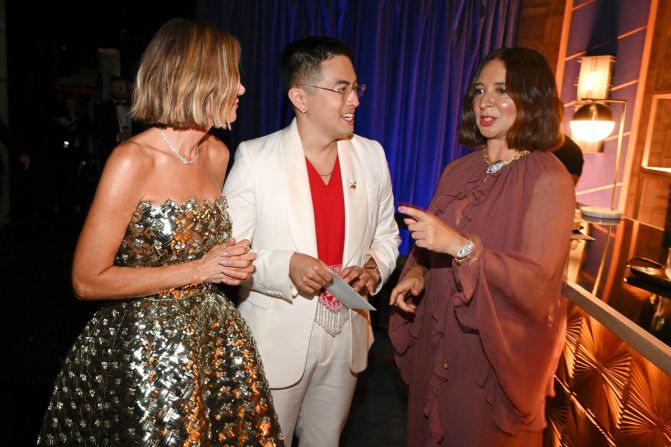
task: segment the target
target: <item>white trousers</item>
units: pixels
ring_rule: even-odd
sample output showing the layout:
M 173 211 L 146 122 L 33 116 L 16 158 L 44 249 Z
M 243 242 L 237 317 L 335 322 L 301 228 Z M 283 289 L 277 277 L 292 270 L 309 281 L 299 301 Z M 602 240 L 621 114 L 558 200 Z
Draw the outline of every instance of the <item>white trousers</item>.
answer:
M 330 336 L 318 323 L 313 324 L 304 374 L 298 383 L 290 387 L 271 390 L 274 404 L 285 439 L 286 446 L 290 447 L 295 432 L 299 440 L 299 447 L 338 447 L 339 439 L 347 418 L 356 384 L 357 375 L 351 372 L 349 358 L 350 320 L 344 324 L 340 334 L 335 337 Z

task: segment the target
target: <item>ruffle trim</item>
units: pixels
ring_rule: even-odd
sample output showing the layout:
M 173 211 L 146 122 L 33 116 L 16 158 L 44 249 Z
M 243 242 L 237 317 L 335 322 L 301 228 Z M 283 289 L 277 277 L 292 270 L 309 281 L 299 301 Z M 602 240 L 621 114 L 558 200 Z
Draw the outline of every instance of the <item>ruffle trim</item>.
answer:
M 451 191 L 449 189 L 435 199 L 435 205 L 437 209 L 436 214 L 442 214 L 443 210 L 450 204 L 455 202 L 455 199 L 461 201 L 465 199 L 471 195 L 473 200 L 469 200 L 464 208 L 461 212 L 462 216 L 457 227 L 462 228 L 466 226 L 472 219 L 472 210 L 477 208 L 486 198 L 489 192 L 496 182 L 497 178 L 507 171 L 503 169 L 493 174 L 489 175 L 484 174 L 485 164 L 481 162 L 483 169 L 473 168 L 474 175 L 465 181 L 459 189 Z
M 485 174 L 486 166 L 479 152 L 464 156 L 464 162 L 471 165 L 461 169 L 470 171 L 470 175 L 462 184 L 446 183 L 445 192 L 435 198 L 436 214 L 441 214 L 456 199 L 460 201 L 472 195 L 472 200 L 468 201 L 461 213 L 461 217 L 456 229 L 460 230 L 468 226 L 472 219 L 473 210 L 478 208 L 481 203 L 485 200 L 501 176 L 505 182 L 518 178 L 524 178 L 528 169 L 535 169 L 528 164 L 540 163 L 538 157 L 546 156 L 541 152 L 534 152 L 492 174 Z M 472 157 L 471 161 L 466 157 Z
M 407 375 L 410 369 L 410 364 L 412 360 L 412 348 L 419 336 L 421 329 L 422 320 L 424 317 L 424 306 L 420 305 L 416 309 L 415 314 L 407 314 L 393 307 L 391 308 L 391 312 L 388 332 L 394 351 L 396 363 L 401 373 L 403 379 L 407 384 L 409 381 Z
M 430 433 L 433 440 L 438 444 L 444 437 L 444 433 L 441 424 L 439 405 L 439 398 L 441 394 L 441 390 L 448 381 L 448 369 L 444 363 L 444 356 L 438 354 L 434 357 L 433 374 L 430 381 L 424 408 L 424 414 L 427 418 Z M 448 299 L 441 299 L 440 304 L 430 316 L 435 322 L 431 337 L 431 342 L 434 352 L 438 353 L 440 349 L 440 341 L 445 336 L 447 324 Z M 442 297 L 446 298 L 456 292 L 451 286 Z

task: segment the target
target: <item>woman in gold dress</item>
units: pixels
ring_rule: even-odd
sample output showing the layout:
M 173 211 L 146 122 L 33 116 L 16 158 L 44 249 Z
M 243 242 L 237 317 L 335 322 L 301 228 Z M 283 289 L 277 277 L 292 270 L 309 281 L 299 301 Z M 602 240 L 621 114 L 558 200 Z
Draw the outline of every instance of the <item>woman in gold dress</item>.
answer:
M 37 442 L 41 445 L 279 446 L 284 444 L 254 340 L 234 306 L 213 283 L 235 285 L 249 277 L 255 255 L 249 251 L 249 241 L 232 241 L 226 199 L 220 195 L 229 157 L 228 147 L 207 132 L 212 127 L 229 127 L 236 117 L 239 96 L 245 92 L 239 77 L 239 44 L 232 36 L 211 25 L 178 19 L 166 23 L 153 38 L 142 57 L 135 86 L 132 110 L 133 117 L 154 126 L 119 145 L 109 157 L 75 252 L 72 277 L 75 292 L 82 300 L 109 300 L 92 318 L 69 352 L 60 373 Z

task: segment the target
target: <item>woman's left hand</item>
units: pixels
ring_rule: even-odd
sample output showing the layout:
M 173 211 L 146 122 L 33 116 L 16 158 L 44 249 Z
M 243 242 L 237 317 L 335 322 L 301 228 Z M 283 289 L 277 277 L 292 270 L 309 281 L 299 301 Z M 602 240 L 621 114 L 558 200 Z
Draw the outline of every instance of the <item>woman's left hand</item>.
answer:
M 223 283 L 230 285 L 238 285 L 249 278 L 254 271 L 253 262 L 256 258 L 256 254 L 250 251 L 250 243 L 247 239 L 237 242 L 232 238 L 226 242 L 227 247 L 222 251 L 219 263 L 222 268 L 222 272 L 225 277 Z
M 455 256 L 459 249 L 467 243 L 468 239 L 443 222 L 432 213 L 420 210 L 416 208 L 405 206 L 399 206 L 398 211 L 407 216 L 403 219 L 411 233 L 411 237 L 415 240 L 416 246 L 430 250 L 437 253 L 443 253 Z

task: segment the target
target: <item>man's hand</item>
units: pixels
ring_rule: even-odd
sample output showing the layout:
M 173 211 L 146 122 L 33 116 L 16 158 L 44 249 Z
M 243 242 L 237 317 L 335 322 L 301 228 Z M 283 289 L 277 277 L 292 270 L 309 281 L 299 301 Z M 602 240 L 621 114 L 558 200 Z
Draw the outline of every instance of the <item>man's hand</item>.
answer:
M 355 290 L 360 293 L 365 289 L 368 295 L 373 295 L 381 281 L 381 276 L 378 272 L 376 265 L 371 264 L 363 267 L 355 266 L 350 266 L 344 269 L 340 272 L 340 276 Z
M 331 275 L 326 264 L 320 260 L 305 254 L 299 253 L 294 253 L 291 258 L 289 268 L 289 274 L 290 278 L 299 292 L 304 295 L 313 295 L 317 293 L 327 284 L 331 281 Z

